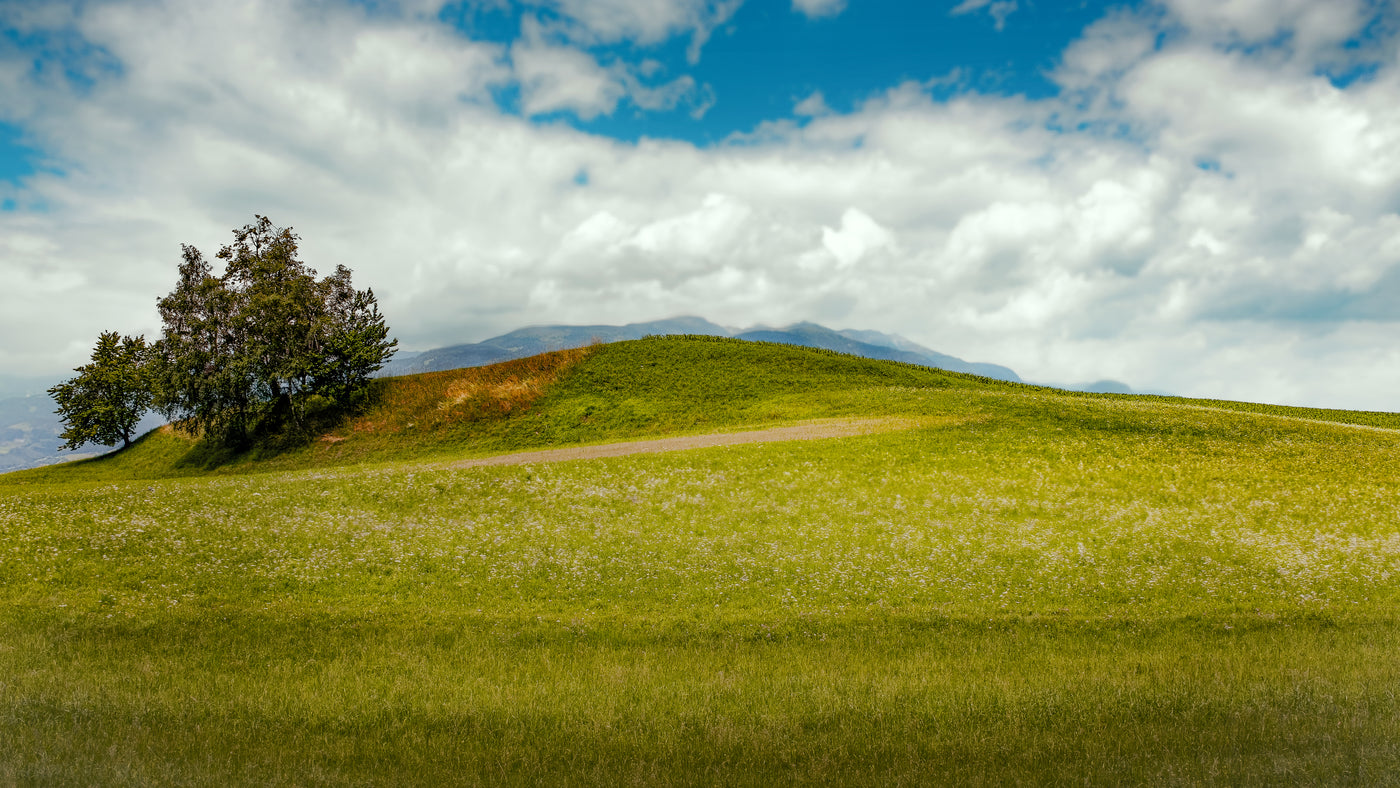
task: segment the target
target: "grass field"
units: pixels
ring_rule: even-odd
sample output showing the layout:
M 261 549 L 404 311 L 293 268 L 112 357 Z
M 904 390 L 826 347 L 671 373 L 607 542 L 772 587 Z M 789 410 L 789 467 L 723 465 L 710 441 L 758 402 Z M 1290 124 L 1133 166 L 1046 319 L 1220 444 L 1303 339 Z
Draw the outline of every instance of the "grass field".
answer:
M 375 407 L 305 446 L 226 457 L 177 434 L 155 434 L 112 458 L 0 476 L 0 784 L 1061 784 L 1400 784 L 1400 434 L 1396 416 L 1209 402 L 1072 394 L 788 347 L 695 339 L 656 339 L 382 383 Z M 758 426 L 847 415 L 911 417 L 918 427 L 878 435 L 535 465 L 450 469 L 446 460 L 517 449 Z

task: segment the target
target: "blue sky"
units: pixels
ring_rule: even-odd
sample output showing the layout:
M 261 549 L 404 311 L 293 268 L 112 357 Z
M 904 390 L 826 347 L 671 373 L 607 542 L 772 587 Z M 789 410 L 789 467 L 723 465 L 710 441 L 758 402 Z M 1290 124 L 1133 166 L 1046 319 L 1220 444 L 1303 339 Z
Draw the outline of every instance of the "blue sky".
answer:
M 1400 72 L 1396 4 L 1387 0 L 1143 0 L 1130 3 L 1029 0 L 466 0 L 230 0 L 212 5 L 163 0 L 0 0 L 0 336 L 0 378 L 50 381 L 83 360 L 99 331 L 157 332 L 154 300 L 170 288 L 181 242 L 213 251 L 256 212 L 298 229 L 313 267 L 347 264 L 375 291 L 405 348 L 473 341 L 535 322 L 625 322 L 692 314 L 735 326 L 806 321 L 899 333 L 947 354 L 1008 365 L 1030 380 L 1072 382 L 1115 377 L 1139 388 L 1269 401 L 1389 409 L 1400 382 Z
M 697 63 L 687 60 L 692 40 L 682 36 L 649 45 L 601 44 L 586 48 L 603 62 L 655 60 L 664 68 L 659 79 L 687 73 L 712 92 L 713 104 L 697 119 L 692 104 L 661 111 L 644 109 L 626 102 L 614 113 L 584 121 L 566 111 L 541 116 L 542 120 L 563 121 L 595 133 L 633 141 L 642 136 L 683 139 L 699 145 L 713 144 L 790 114 L 794 105 L 818 92 L 832 111 L 850 112 L 872 95 L 906 81 L 937 83 L 945 95 L 967 90 L 1044 97 L 1059 90 L 1047 76 L 1066 46 L 1086 27 L 1116 5 L 1105 2 L 1039 2 L 1016 8 L 999 22 L 982 8 L 952 15 L 950 3 L 879 0 L 849 4 L 838 14 L 812 17 L 795 10 L 786 0 L 751 0 L 740 6 L 709 35 Z M 526 6 L 492 7 L 468 4 L 446 8 L 441 17 L 466 35 L 508 43 L 520 34 L 522 20 L 539 12 Z M 502 97 L 504 107 L 520 113 L 518 92 Z M 544 20 L 559 20 L 559 14 L 545 12 Z
M 22 130 L 7 124 L 0 124 L 0 178 L 15 183 L 23 176 L 34 172 L 35 152 L 23 145 Z
M 791 113 L 795 104 L 818 93 L 832 111 L 848 112 L 889 87 L 909 81 L 928 83 L 933 91 L 945 96 L 967 91 L 1045 97 L 1059 92 L 1049 75 L 1064 49 L 1090 24 L 1114 9 L 1130 8 L 1134 4 L 1087 0 L 1072 2 L 1021 0 L 991 14 L 992 2 L 954 14 L 960 4 L 917 0 L 870 0 L 842 5 L 840 12 L 809 17 L 787 0 L 746 0 L 711 33 L 695 63 L 688 56 L 694 36 L 674 36 L 661 41 L 596 43 L 579 47 L 606 64 L 654 60 L 663 68 L 652 82 L 687 74 L 705 88 L 705 101 L 660 110 L 644 108 L 624 99 L 616 111 L 584 120 L 568 109 L 532 115 L 533 122 L 569 124 L 587 132 L 630 141 L 645 137 L 678 139 L 709 146 Z M 60 34 L 27 34 L 10 28 L 8 45 L 29 58 L 35 72 L 61 73 L 74 84 L 85 87 L 120 74 L 120 66 L 92 44 Z M 520 38 L 526 19 L 567 25 L 567 16 L 548 6 L 467 1 L 443 5 L 436 17 L 466 38 L 509 45 Z M 43 159 L 19 126 L 0 123 L 0 177 L 13 182 L 41 166 Z M 493 95 L 503 111 L 524 115 L 518 87 L 505 85 Z M 371 17 L 397 15 L 394 4 L 368 3 L 363 6 Z M 713 102 L 696 118 L 697 104 Z

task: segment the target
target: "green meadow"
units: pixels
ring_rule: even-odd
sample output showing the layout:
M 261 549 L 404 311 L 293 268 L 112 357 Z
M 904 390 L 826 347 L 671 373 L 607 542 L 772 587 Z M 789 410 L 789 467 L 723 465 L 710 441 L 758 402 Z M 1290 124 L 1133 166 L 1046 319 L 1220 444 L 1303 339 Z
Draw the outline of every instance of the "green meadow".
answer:
M 490 367 L 376 381 L 372 401 L 356 417 L 324 424 L 311 441 L 274 441 L 234 455 L 167 428 L 110 457 L 0 476 L 0 785 L 771 784 L 1400 784 L 1400 416 L 1155 397 L 1077 394 L 793 347 L 700 338 L 655 338 L 558 353 Z M 902 428 L 861 436 L 523 465 L 454 468 L 457 460 L 522 450 L 874 416 L 899 420 Z

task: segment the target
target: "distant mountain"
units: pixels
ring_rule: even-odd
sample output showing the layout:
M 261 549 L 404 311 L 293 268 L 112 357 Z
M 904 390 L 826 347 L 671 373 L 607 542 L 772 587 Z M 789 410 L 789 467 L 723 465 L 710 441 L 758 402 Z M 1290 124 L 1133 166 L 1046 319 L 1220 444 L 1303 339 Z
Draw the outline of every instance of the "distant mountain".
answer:
M 58 436 L 63 430 L 62 425 L 53 414 L 54 403 L 46 394 L 0 399 L 0 472 L 49 463 L 57 461 L 58 447 L 63 441 Z
M 0 399 L 0 473 L 99 455 L 112 449 L 100 446 L 85 446 L 79 453 L 61 449 L 63 425 L 54 412 L 55 404 L 47 394 L 35 394 L 29 396 Z M 161 425 L 164 420 L 152 415 L 142 420 L 135 431 L 140 434 Z
M 1052 387 L 1070 391 L 1156 396 L 1175 397 L 1180 395 L 1170 391 L 1159 389 L 1136 389 L 1121 381 L 1110 379 L 1104 379 L 1089 383 L 1065 384 L 1056 383 L 1044 384 Z
M 1000 365 L 970 362 L 928 349 L 902 337 L 871 331 L 844 330 L 838 332 L 813 323 L 803 322 L 780 329 L 755 329 L 736 334 L 737 338 L 755 341 L 767 341 L 821 348 L 872 358 L 905 362 L 1014 382 L 1021 382 L 1020 377 L 1012 370 Z
M 1131 394 L 1136 393 L 1131 387 L 1121 381 L 1106 379 L 1088 383 L 1069 385 L 1059 387 L 1072 391 L 1099 393 Z
M 681 317 L 672 319 L 630 324 L 622 326 L 600 325 L 579 326 L 551 325 L 522 328 L 478 343 L 457 345 L 420 352 L 407 356 L 398 353 L 380 372 L 380 376 L 394 376 L 486 365 L 552 351 L 584 346 L 596 341 L 606 343 L 640 338 L 649 335 L 695 334 L 699 335 L 730 336 L 731 331 L 698 317 Z
M 6 375 L 0 378 L 0 400 L 13 399 L 46 394 L 47 390 L 57 382 L 48 378 L 13 375 Z
M 752 341 L 766 341 L 832 350 L 870 358 L 900 361 L 1016 382 L 1021 380 L 1013 370 L 999 365 L 970 362 L 928 349 L 902 337 L 871 331 L 834 331 L 814 323 L 804 322 L 781 328 L 758 327 L 736 332 L 697 317 L 682 317 L 672 319 L 616 326 L 599 325 L 583 326 L 552 325 L 524 328 L 477 343 L 451 346 L 395 358 L 379 373 L 385 377 L 490 364 L 550 351 L 582 346 L 594 341 L 611 342 L 640 338 L 649 335 L 693 334 L 732 337 Z

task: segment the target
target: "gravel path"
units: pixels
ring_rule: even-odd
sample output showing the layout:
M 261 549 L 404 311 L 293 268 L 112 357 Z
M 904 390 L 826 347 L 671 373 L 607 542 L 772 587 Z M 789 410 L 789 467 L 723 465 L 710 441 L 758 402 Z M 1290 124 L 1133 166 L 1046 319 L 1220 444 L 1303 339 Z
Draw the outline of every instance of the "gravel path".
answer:
M 846 419 L 824 420 L 789 426 L 759 430 L 687 436 L 523 452 L 455 462 L 445 465 L 451 468 L 464 468 L 493 465 L 511 465 L 624 456 L 645 453 L 656 453 L 701 448 L 742 444 L 844 437 L 899 430 L 915 426 L 919 422 L 911 419 L 885 418 L 881 419 Z

